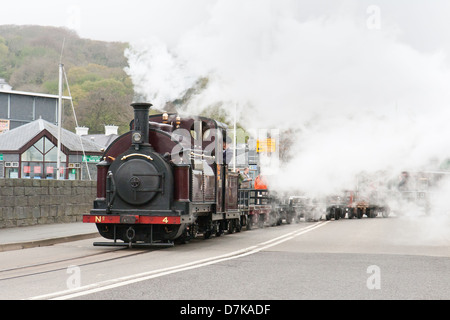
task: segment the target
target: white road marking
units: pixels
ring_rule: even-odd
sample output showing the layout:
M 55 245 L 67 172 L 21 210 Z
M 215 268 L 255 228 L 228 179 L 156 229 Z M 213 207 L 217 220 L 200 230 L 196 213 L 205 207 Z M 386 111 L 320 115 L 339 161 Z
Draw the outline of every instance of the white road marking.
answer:
M 250 255 L 282 243 L 311 231 L 323 226 L 330 221 L 318 222 L 312 225 L 256 245 L 252 246 L 226 254 L 206 259 L 199 260 L 177 266 L 147 272 L 96 283 L 81 287 L 33 297 L 29 300 L 65 300 L 91 294 L 120 287 L 136 283 L 171 274 L 194 269 Z

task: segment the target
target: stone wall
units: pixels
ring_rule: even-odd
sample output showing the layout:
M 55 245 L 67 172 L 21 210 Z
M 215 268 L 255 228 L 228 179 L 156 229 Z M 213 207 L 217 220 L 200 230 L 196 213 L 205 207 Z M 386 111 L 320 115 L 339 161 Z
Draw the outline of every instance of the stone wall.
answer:
M 82 221 L 82 215 L 89 212 L 92 207 L 96 194 L 96 181 L 41 180 L 21 179 L 0 179 L 0 228 L 27 226 L 41 224 L 77 222 Z

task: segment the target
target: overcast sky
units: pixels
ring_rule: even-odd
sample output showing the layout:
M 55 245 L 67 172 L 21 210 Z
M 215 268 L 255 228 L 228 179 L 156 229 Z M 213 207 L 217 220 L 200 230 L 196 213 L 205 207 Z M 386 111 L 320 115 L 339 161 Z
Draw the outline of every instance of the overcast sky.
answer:
M 2 1 L 0 8 L 0 24 L 30 24 L 64 26 L 76 30 L 80 36 L 98 40 L 117 41 L 133 41 L 152 36 L 156 36 L 166 43 L 173 44 L 188 30 L 205 22 L 210 17 L 210 13 L 218 1 L 214 0 L 76 0 L 69 1 L 50 0 L 17 0 L 13 1 Z M 434 0 L 430 1 L 420 0 L 278 0 L 271 3 L 274 11 L 284 7 L 291 11 L 292 15 L 301 20 L 319 17 L 342 16 L 350 16 L 365 24 L 371 13 L 366 11 L 372 4 L 380 8 L 381 28 L 398 28 L 404 41 L 422 50 L 450 49 L 449 39 L 450 23 L 450 0 Z M 237 14 L 246 1 L 236 1 Z M 249 23 L 255 18 L 249 15 Z M 259 11 L 255 7 L 254 14 L 257 15 Z M 234 23 L 231 16 L 229 23 Z

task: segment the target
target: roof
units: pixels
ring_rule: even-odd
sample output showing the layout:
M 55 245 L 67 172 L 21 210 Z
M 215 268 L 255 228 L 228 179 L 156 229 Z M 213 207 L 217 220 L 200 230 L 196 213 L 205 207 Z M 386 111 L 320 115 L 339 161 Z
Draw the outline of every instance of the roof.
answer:
M 44 130 L 47 130 L 56 140 L 58 136 L 58 126 L 42 119 L 39 119 L 11 130 L 0 134 L 0 150 L 5 151 L 18 151 L 30 141 Z M 63 128 L 61 131 L 61 143 L 70 151 L 80 152 L 84 150 L 86 152 L 101 152 L 102 146 L 89 140 L 82 138 L 74 133 Z
M 109 135 L 99 134 L 93 134 L 89 135 L 84 135 L 83 138 L 84 138 L 91 141 L 103 146 L 105 148 L 106 148 L 115 140 L 119 137 L 119 135 L 113 134 Z
M 59 96 L 57 95 L 45 94 L 38 93 L 34 93 L 21 91 L 10 90 L 0 89 L 0 93 L 9 94 L 22 95 L 38 97 L 51 98 L 55 99 L 59 99 Z M 62 96 L 62 99 L 67 100 L 72 100 L 72 98 L 68 96 Z

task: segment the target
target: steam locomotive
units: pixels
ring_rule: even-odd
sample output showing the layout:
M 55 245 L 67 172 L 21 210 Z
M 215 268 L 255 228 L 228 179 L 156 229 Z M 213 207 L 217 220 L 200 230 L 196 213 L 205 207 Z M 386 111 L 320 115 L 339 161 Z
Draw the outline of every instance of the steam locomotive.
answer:
M 130 131 L 116 139 L 103 154 L 102 160 L 97 166 L 97 195 L 91 213 L 83 216 L 83 223 L 95 223 L 101 236 L 115 242 L 98 242 L 93 245 L 160 246 L 172 246 L 175 240 L 186 242 L 200 234 L 206 239 L 214 235 L 219 236 L 226 231 L 231 232 L 240 231 L 244 226 L 249 229 L 255 224 L 262 226 L 269 218 L 271 207 L 267 190 L 242 189 L 238 191 L 238 174 L 228 170 L 224 148 L 226 144 L 227 126 L 215 120 L 204 117 L 181 117 L 176 114 L 162 114 L 149 116 L 150 103 L 133 103 L 134 119 L 130 124 Z

